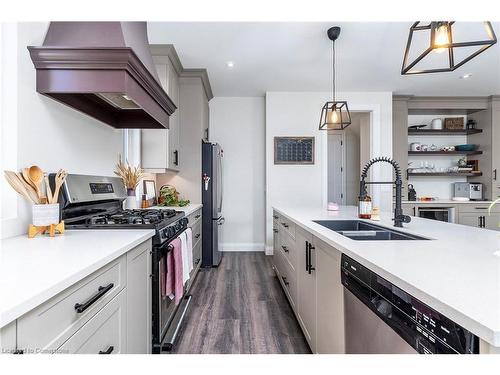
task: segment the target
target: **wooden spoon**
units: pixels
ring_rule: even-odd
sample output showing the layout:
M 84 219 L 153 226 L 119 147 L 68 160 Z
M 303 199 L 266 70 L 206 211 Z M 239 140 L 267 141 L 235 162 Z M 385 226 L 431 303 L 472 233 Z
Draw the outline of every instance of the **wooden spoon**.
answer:
M 34 185 L 35 185 L 35 189 L 40 199 L 44 196 L 43 195 L 41 191 L 41 185 L 43 181 L 44 177 L 44 175 L 42 169 L 35 165 L 29 168 L 29 178 Z
M 23 184 L 25 186 L 26 190 L 33 199 L 37 201 L 37 203 L 44 203 L 42 198 L 41 200 L 35 188 L 29 179 L 27 180 L 25 175 L 24 170 L 28 171 L 28 168 L 24 168 L 22 174 L 17 173 L 16 175 Z
M 5 178 L 6 178 L 8 182 L 14 190 L 24 197 L 29 201 L 36 204 L 38 203 L 38 201 L 34 199 L 30 195 L 26 189 L 24 184 L 19 180 L 18 176 L 15 172 L 9 171 L 4 171 Z
M 49 181 L 48 176 L 47 174 L 44 174 L 44 179 L 46 187 L 47 199 L 49 204 L 51 204 L 53 199 L 52 191 L 50 185 Z

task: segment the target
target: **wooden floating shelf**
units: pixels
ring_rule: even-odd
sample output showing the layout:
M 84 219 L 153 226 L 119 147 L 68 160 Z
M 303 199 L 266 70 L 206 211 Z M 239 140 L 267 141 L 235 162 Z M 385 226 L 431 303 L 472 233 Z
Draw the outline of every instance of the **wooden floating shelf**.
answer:
M 482 129 L 463 129 L 459 130 L 441 129 L 423 129 L 419 130 L 413 129 L 408 129 L 408 135 L 413 135 L 411 136 L 420 135 L 468 135 L 482 133 Z
M 408 155 L 479 155 L 483 154 L 483 151 L 408 151 Z
M 408 172 L 407 176 L 418 176 L 427 177 L 432 176 L 453 177 L 477 177 L 482 176 L 482 172 L 478 173 L 468 173 L 462 172 L 464 173 L 456 172 L 442 172 L 416 173 Z

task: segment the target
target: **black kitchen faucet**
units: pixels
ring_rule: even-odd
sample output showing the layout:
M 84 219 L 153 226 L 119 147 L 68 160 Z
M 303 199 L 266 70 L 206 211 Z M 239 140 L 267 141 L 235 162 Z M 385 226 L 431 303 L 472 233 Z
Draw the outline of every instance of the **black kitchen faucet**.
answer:
M 360 187 L 360 199 L 364 198 L 367 194 L 366 184 L 394 184 L 396 189 L 396 199 L 394 213 L 394 226 L 398 227 L 402 227 L 404 223 L 408 223 L 411 221 L 411 217 L 403 214 L 402 205 L 402 186 L 401 171 L 399 165 L 395 161 L 390 158 L 386 157 L 379 157 L 372 159 L 367 163 L 363 169 L 361 176 Z M 367 174 L 370 167 L 377 162 L 385 162 L 391 164 L 395 170 L 396 178 L 394 182 L 366 182 Z

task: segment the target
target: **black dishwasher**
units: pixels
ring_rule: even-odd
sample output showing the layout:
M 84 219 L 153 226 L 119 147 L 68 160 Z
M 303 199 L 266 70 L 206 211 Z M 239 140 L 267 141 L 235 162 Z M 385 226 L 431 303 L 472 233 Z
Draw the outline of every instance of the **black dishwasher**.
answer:
M 381 277 L 354 260 L 343 254 L 341 264 L 341 279 L 344 287 L 346 330 L 346 352 L 360 354 L 377 353 L 381 354 L 400 353 L 445 354 L 479 354 L 479 338 L 470 332 Z

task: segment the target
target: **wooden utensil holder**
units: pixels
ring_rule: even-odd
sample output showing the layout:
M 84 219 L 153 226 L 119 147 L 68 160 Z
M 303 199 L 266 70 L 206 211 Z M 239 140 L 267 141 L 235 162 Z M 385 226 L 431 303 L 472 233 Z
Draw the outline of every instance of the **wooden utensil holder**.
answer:
M 57 224 L 52 224 L 45 226 L 36 226 L 32 224 L 29 225 L 28 233 L 28 237 L 33 239 L 36 235 L 40 234 L 44 234 L 48 232 L 50 237 L 55 237 L 55 233 L 64 234 L 65 228 L 64 221 L 62 221 Z

